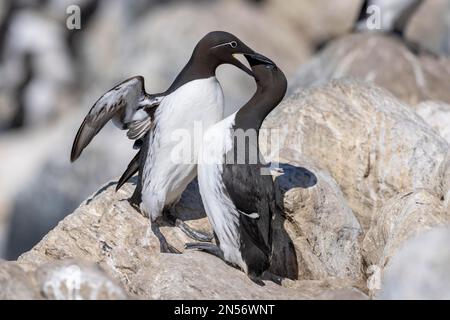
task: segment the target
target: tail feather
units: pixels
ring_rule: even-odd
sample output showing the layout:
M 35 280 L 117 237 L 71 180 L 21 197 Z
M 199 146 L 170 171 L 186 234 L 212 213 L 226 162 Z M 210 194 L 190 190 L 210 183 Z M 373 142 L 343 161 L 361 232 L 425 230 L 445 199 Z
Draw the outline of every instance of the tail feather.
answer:
M 127 168 L 118 181 L 116 188 L 116 192 L 117 191 L 137 172 L 138 172 L 140 165 L 140 152 L 142 151 L 138 151 L 136 155 L 134 157 L 129 164 Z

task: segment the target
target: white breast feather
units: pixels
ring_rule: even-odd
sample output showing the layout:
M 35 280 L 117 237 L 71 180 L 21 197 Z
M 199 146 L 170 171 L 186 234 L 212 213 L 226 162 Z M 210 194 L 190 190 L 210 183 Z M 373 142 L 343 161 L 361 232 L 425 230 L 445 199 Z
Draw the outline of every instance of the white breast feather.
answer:
M 193 149 L 191 162 L 187 164 L 176 163 L 172 159 L 172 150 L 180 147 L 180 141 L 174 141 L 171 135 L 179 129 L 185 129 L 187 134 L 194 137 L 194 122 L 200 122 L 204 131 L 222 119 L 224 107 L 222 88 L 214 76 L 210 78 L 195 80 L 187 83 L 172 93 L 163 98 L 155 114 L 155 120 L 157 124 L 150 136 L 149 148 L 143 172 L 142 209 L 148 213 L 153 220 L 160 216 L 164 208 L 177 202 L 187 186 L 196 176 L 196 167 L 198 155 L 198 148 Z M 191 143 L 191 139 L 187 139 L 185 143 Z M 196 145 L 202 144 L 199 141 Z

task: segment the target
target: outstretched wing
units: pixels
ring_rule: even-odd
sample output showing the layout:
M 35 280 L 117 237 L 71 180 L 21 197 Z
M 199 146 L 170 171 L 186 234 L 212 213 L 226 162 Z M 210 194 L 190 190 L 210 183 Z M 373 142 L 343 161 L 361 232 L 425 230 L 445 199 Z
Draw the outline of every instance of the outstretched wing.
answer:
M 112 119 L 114 123 L 122 129 L 129 129 L 128 135 L 130 139 L 138 139 L 144 135 L 151 127 L 153 114 L 161 99 L 161 96 L 155 96 L 147 94 L 144 87 L 144 80 L 142 76 L 137 76 L 126 80 L 111 89 L 98 99 L 85 118 L 77 133 L 72 147 L 71 156 L 71 162 L 75 161 L 80 155 L 85 147 L 90 143 L 93 138 L 104 126 L 108 121 Z

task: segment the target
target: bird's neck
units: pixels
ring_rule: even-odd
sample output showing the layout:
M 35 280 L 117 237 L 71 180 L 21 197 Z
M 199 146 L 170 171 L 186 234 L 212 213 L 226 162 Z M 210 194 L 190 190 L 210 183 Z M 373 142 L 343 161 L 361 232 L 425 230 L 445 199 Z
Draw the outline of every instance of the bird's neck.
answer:
M 204 79 L 209 78 L 214 76 L 217 68 L 219 64 L 210 57 L 206 56 L 200 57 L 194 53 L 188 62 L 182 70 L 178 75 L 172 84 L 166 92 L 166 94 L 169 94 L 188 82 L 193 81 L 199 79 Z
M 278 104 L 282 98 L 273 95 L 273 91 L 265 88 L 258 87 L 254 95 L 236 114 L 235 127 L 243 130 L 254 129 L 258 134 L 263 122 L 267 116 Z

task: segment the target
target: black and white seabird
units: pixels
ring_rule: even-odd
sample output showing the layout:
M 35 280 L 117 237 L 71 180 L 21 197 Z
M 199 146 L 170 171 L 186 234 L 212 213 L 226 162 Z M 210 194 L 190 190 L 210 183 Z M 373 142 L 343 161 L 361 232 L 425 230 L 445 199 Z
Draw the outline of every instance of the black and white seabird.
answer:
M 411 18 L 423 1 L 424 0 L 364 0 L 358 19 L 355 25 L 355 31 L 366 31 L 373 27 L 374 18 L 379 18 L 379 23 L 380 30 L 373 30 L 376 31 L 381 31 L 397 35 L 403 38 L 405 30 Z M 379 12 L 379 17 L 373 15 Z M 376 10 L 371 10 L 373 8 Z
M 184 134 L 193 137 L 195 125 L 200 125 L 204 131 L 223 118 L 224 102 L 222 89 L 215 76 L 216 68 L 222 64 L 232 64 L 252 76 L 253 72 L 233 56 L 237 54 L 252 55 L 256 53 L 235 36 L 222 30 L 209 33 L 198 42 L 189 61 L 166 91 L 158 94 L 149 94 L 145 92 L 143 77 L 137 76 L 124 81 L 103 95 L 94 105 L 85 118 L 75 138 L 71 154 L 71 160 L 75 161 L 84 149 L 107 122 L 112 119 L 119 128 L 128 130 L 127 136 L 132 139 L 143 142 L 141 150 L 132 162 L 124 175 L 139 171 L 138 185 L 131 200 L 136 206 L 140 204 L 140 211 L 151 219 L 152 229 L 161 242 L 161 250 L 165 252 L 177 252 L 165 240 L 159 229 L 158 223 L 164 218 L 163 211 L 169 216 L 169 209 L 178 202 L 187 185 L 195 178 L 198 152 L 195 142 L 188 161 L 172 158 L 174 149 L 180 147 L 180 142 L 171 136 L 179 130 L 183 130 Z M 191 147 L 191 140 L 186 139 L 186 151 Z M 194 232 L 191 236 L 199 235 Z
M 287 84 L 284 74 L 272 61 L 262 56 L 246 57 L 252 67 L 257 85 L 256 93 L 240 110 L 211 127 L 205 134 L 199 157 L 198 174 L 199 188 L 208 218 L 213 227 L 218 246 L 211 243 L 186 243 L 186 248 L 207 251 L 240 268 L 252 279 L 258 279 L 269 267 L 272 255 L 272 223 L 274 216 L 280 213 L 276 204 L 274 184 L 269 169 L 259 151 L 258 134 L 264 119 L 279 103 L 285 95 Z M 250 138 L 246 144 L 242 134 L 240 138 L 244 143 L 237 143 L 235 138 L 245 132 Z

